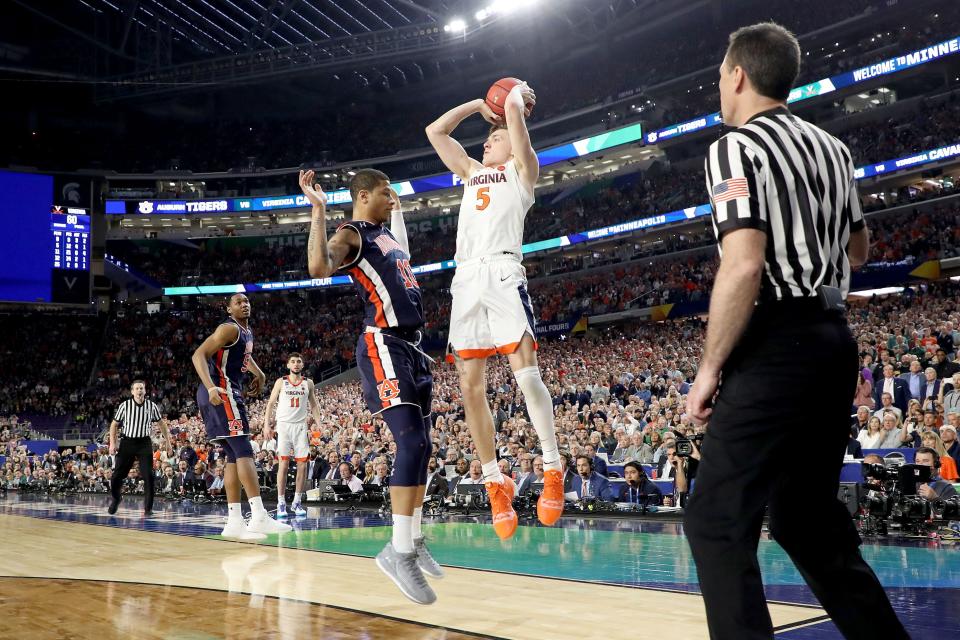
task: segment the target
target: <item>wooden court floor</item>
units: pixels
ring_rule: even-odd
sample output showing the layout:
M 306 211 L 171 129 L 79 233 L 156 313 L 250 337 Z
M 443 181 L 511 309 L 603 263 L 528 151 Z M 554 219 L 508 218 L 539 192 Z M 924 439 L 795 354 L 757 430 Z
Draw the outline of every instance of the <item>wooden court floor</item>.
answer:
M 472 637 L 531 639 L 668 637 L 675 640 L 707 638 L 702 600 L 695 594 L 569 581 L 470 569 L 447 568 L 444 580 L 432 582 L 440 600 L 427 608 L 406 601 L 369 558 L 43 519 L 4 514 L 0 516 L 0 538 L 5 542 L 0 564 L 0 638 L 227 638 L 323 638 L 458 639 Z M 775 626 L 796 628 L 823 620 L 823 610 L 803 605 L 770 604 L 770 610 Z

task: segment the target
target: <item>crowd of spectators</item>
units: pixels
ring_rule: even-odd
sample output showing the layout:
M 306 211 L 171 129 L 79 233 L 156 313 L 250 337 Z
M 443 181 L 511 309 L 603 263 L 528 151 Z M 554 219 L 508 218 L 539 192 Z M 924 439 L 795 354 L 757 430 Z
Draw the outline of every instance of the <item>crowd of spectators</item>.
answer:
M 543 376 L 553 398 L 559 443 L 565 453 L 590 456 L 598 467 L 633 461 L 651 465 L 661 474 L 672 461 L 676 438 L 702 432 L 686 415 L 685 398 L 695 378 L 704 335 L 703 322 L 693 319 L 629 325 L 541 343 L 538 356 Z M 958 451 L 956 431 L 960 426 L 960 301 L 960 284 L 947 281 L 892 296 L 852 304 L 847 318 L 859 343 L 863 370 L 856 392 L 851 387 L 851 408 L 862 403 L 867 413 L 851 424 L 851 452 L 859 445 L 930 446 L 955 461 Z M 340 461 L 351 462 L 360 481 L 373 481 L 392 465 L 397 448 L 384 422 L 363 406 L 357 381 L 319 388 L 320 423 L 309 422 L 311 480 L 340 477 Z M 176 446 L 170 450 L 157 438 L 153 468 L 161 482 L 161 493 L 177 497 L 217 496 L 222 484 L 223 451 L 206 443 L 203 425 L 193 410 L 170 416 L 170 430 Z M 103 447 L 93 452 L 69 450 L 37 457 L 16 448 L 3 465 L 3 481 L 8 488 L 48 488 L 103 491 L 114 460 Z M 497 448 L 510 465 L 528 467 L 540 451 L 524 403 L 505 359 L 493 359 L 488 366 L 488 394 L 497 431 Z M 465 424 L 457 377 L 452 364 L 436 364 L 431 438 L 438 467 L 456 466 L 464 478 L 476 450 Z M 264 438 L 265 400 L 250 402 L 249 413 L 256 461 L 264 486 L 276 486 L 276 441 Z M 894 404 L 882 394 L 887 365 L 900 381 Z M 138 478 L 135 470 L 125 485 L 135 492 Z M 151 383 L 147 394 L 156 399 L 161 392 Z M 923 382 L 914 384 L 910 376 L 923 375 Z M 947 462 L 944 479 L 954 479 Z M 936 389 L 925 393 L 927 381 Z
M 195 390 L 194 372 L 181 365 L 225 314 L 219 302 L 182 299 L 151 314 L 141 305 L 120 305 L 111 320 L 101 349 L 104 318 L 88 317 L 5 318 L 7 335 L 16 336 L 0 354 L 0 362 L 22 372 L 15 383 L 0 389 L 2 415 L 20 413 L 70 416 L 86 432 L 99 432 L 106 424 L 117 398 L 135 377 L 146 380 L 164 411 L 177 412 L 190 406 Z M 595 253 L 571 255 L 568 259 L 534 262 L 528 267 L 529 287 L 538 320 L 542 325 L 628 309 L 706 300 L 718 265 L 711 231 L 705 229 L 642 246 L 627 241 Z M 303 352 L 317 379 L 350 366 L 354 356 L 357 328 L 362 320 L 362 305 L 351 288 L 328 289 L 254 296 L 253 326 L 260 363 L 269 372 L 291 351 Z M 890 263 L 915 263 L 960 255 L 960 205 L 954 204 L 918 212 L 909 210 L 876 214 L 871 222 L 872 245 L 869 269 L 879 269 Z M 449 316 L 449 283 L 452 272 L 420 277 L 425 294 L 426 338 L 441 345 Z M 39 330 L 50 338 L 34 345 L 29 338 Z M 684 254 L 647 259 L 652 254 L 681 250 Z M 94 355 L 100 355 L 92 378 Z

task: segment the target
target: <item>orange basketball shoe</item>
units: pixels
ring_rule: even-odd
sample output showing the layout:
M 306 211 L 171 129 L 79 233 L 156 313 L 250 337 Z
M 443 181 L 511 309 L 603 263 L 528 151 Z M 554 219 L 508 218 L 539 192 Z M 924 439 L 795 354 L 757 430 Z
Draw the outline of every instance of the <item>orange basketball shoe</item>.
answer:
M 512 501 L 516 491 L 515 483 L 510 477 L 504 476 L 504 483 L 486 482 L 485 484 L 490 502 L 493 519 L 493 525 L 496 533 L 500 539 L 505 540 L 513 536 L 518 524 L 518 517 L 512 506 Z
M 544 474 L 544 487 L 537 503 L 537 512 L 540 522 L 547 526 L 553 526 L 562 514 L 564 503 L 563 478 L 559 470 L 547 470 Z

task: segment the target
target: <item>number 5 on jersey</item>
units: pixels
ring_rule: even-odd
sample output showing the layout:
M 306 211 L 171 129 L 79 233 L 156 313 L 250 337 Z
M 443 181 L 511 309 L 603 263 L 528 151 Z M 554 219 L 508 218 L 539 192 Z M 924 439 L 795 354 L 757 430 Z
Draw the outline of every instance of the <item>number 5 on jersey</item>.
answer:
M 483 211 L 490 205 L 491 199 L 489 193 L 490 187 L 483 187 L 477 190 L 477 196 L 476 211 Z

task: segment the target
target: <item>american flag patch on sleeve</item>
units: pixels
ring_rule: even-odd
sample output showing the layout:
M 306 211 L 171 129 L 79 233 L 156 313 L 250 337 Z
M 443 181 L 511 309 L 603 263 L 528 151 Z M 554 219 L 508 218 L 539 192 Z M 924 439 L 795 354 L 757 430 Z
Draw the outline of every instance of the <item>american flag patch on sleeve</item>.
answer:
M 747 198 L 750 196 L 747 178 L 743 177 L 738 177 L 725 180 L 717 184 L 712 187 L 712 195 L 716 204 L 739 198 Z

